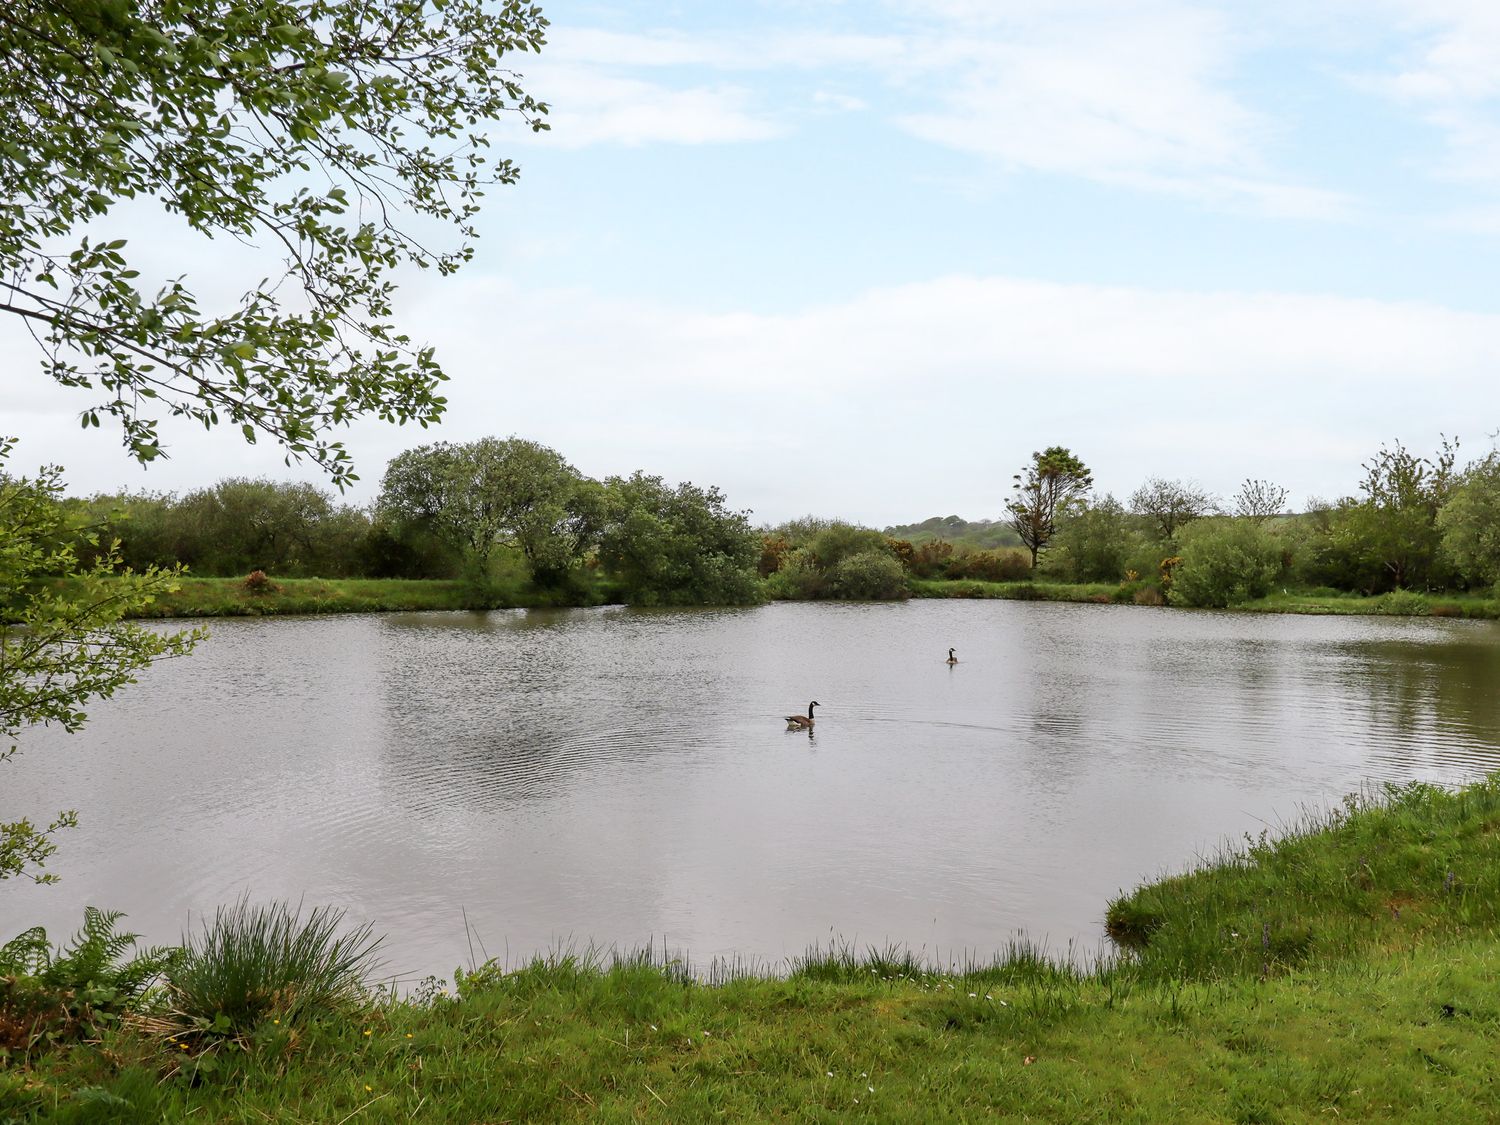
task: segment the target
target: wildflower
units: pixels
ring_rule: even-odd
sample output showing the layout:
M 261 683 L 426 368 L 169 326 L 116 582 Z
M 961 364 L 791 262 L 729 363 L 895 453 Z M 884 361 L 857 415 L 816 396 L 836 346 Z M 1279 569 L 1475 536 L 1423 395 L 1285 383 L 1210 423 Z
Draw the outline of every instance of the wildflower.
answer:
M 363 1033 L 364 1036 L 368 1037 L 372 1035 L 372 1031 L 369 1029 L 365 1029 Z
M 408 1039 L 412 1039 L 414 1034 L 410 1033 L 406 1033 L 405 1037 Z
M 364 1087 L 367 1092 L 372 1092 L 373 1088 L 371 1085 L 367 1084 Z
M 281 1020 L 277 1019 L 273 1019 L 273 1025 L 279 1025 Z
M 874 1091 L 874 1087 L 872 1086 L 868 1086 L 867 1088 L 868 1092 L 873 1093 Z
M 833 1078 L 834 1076 L 834 1072 L 830 1071 L 826 1073 L 828 1078 Z
M 178 1045 L 180 1046 L 181 1050 L 186 1051 L 190 1048 L 187 1043 L 182 1043 Z

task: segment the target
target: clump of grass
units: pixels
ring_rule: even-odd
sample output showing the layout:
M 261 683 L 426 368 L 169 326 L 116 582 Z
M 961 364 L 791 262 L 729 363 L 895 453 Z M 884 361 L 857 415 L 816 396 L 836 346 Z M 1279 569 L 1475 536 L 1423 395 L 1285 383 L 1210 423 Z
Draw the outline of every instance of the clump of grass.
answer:
M 173 1012 L 190 1027 L 230 1035 L 243 1035 L 273 1016 L 289 1024 L 360 1007 L 367 995 L 367 981 L 375 966 L 374 956 L 383 938 L 373 936 L 369 923 L 340 934 L 345 911 L 325 907 L 315 908 L 306 918 L 283 902 L 255 905 L 242 898 L 235 906 L 219 908 L 198 935 L 184 938 L 182 958 L 166 972 Z

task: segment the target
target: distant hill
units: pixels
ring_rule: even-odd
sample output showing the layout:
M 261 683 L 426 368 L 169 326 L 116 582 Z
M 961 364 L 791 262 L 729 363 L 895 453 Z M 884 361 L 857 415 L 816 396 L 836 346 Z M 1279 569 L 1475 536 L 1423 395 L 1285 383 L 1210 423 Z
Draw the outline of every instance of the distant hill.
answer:
M 1011 527 L 999 520 L 966 521 L 956 515 L 933 517 L 916 524 L 888 527 L 882 530 L 888 537 L 907 540 L 915 544 L 941 539 L 958 546 L 980 549 L 1021 546 L 1021 540 Z

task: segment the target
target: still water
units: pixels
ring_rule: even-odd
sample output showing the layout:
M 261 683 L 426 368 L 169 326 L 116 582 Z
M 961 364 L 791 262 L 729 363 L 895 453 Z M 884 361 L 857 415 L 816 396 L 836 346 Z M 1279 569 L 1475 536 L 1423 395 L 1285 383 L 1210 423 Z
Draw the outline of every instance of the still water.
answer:
M 1020 931 L 1060 954 L 1098 950 L 1105 902 L 1118 891 L 1373 782 L 1418 778 L 1454 783 L 1500 767 L 1500 625 L 1458 621 L 1238 615 L 1084 605 L 925 601 L 890 605 L 774 605 L 751 609 L 518 611 L 219 621 L 192 657 L 160 664 L 113 700 L 97 704 L 83 733 L 31 732 L 0 776 L 0 820 L 76 806 L 84 823 L 62 837 L 55 888 L 0 883 L 0 941 L 37 922 L 59 937 L 78 928 L 84 903 L 126 911 L 130 926 L 155 941 L 175 940 L 205 912 L 240 895 L 335 904 L 387 934 L 386 970 L 412 980 L 487 954 L 513 962 L 556 947 L 669 945 L 703 965 L 718 955 L 778 964 L 830 939 L 909 946 L 938 961 L 994 951 Z M 800 712 L 820 700 L 815 734 L 786 732 L 781 716 Z

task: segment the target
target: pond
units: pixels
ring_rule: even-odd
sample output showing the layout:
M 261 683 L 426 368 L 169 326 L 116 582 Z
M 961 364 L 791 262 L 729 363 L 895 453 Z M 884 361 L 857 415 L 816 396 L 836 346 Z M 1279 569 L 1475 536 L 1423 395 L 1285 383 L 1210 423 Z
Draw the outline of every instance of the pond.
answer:
M 541 950 L 667 945 L 704 967 L 716 956 L 782 967 L 786 958 L 831 941 L 906 946 L 937 962 L 991 954 L 1020 932 L 1062 956 L 1099 950 L 1108 897 L 1369 784 L 1415 778 L 1458 783 L 1500 766 L 1500 625 L 1465 621 L 1274 616 L 1014 602 L 923 601 L 880 605 L 778 604 L 750 609 L 513 611 L 218 621 L 193 656 L 160 664 L 93 713 L 81 734 L 34 730 L 0 776 L 0 820 L 76 806 L 83 826 L 62 836 L 55 887 L 0 883 L 0 941 L 38 922 L 58 938 L 78 928 L 85 903 L 127 912 L 129 928 L 166 942 L 238 895 L 337 905 L 386 934 L 385 967 L 409 980 L 492 955 L 514 964 Z M 786 731 L 782 717 L 820 701 L 814 733 Z

